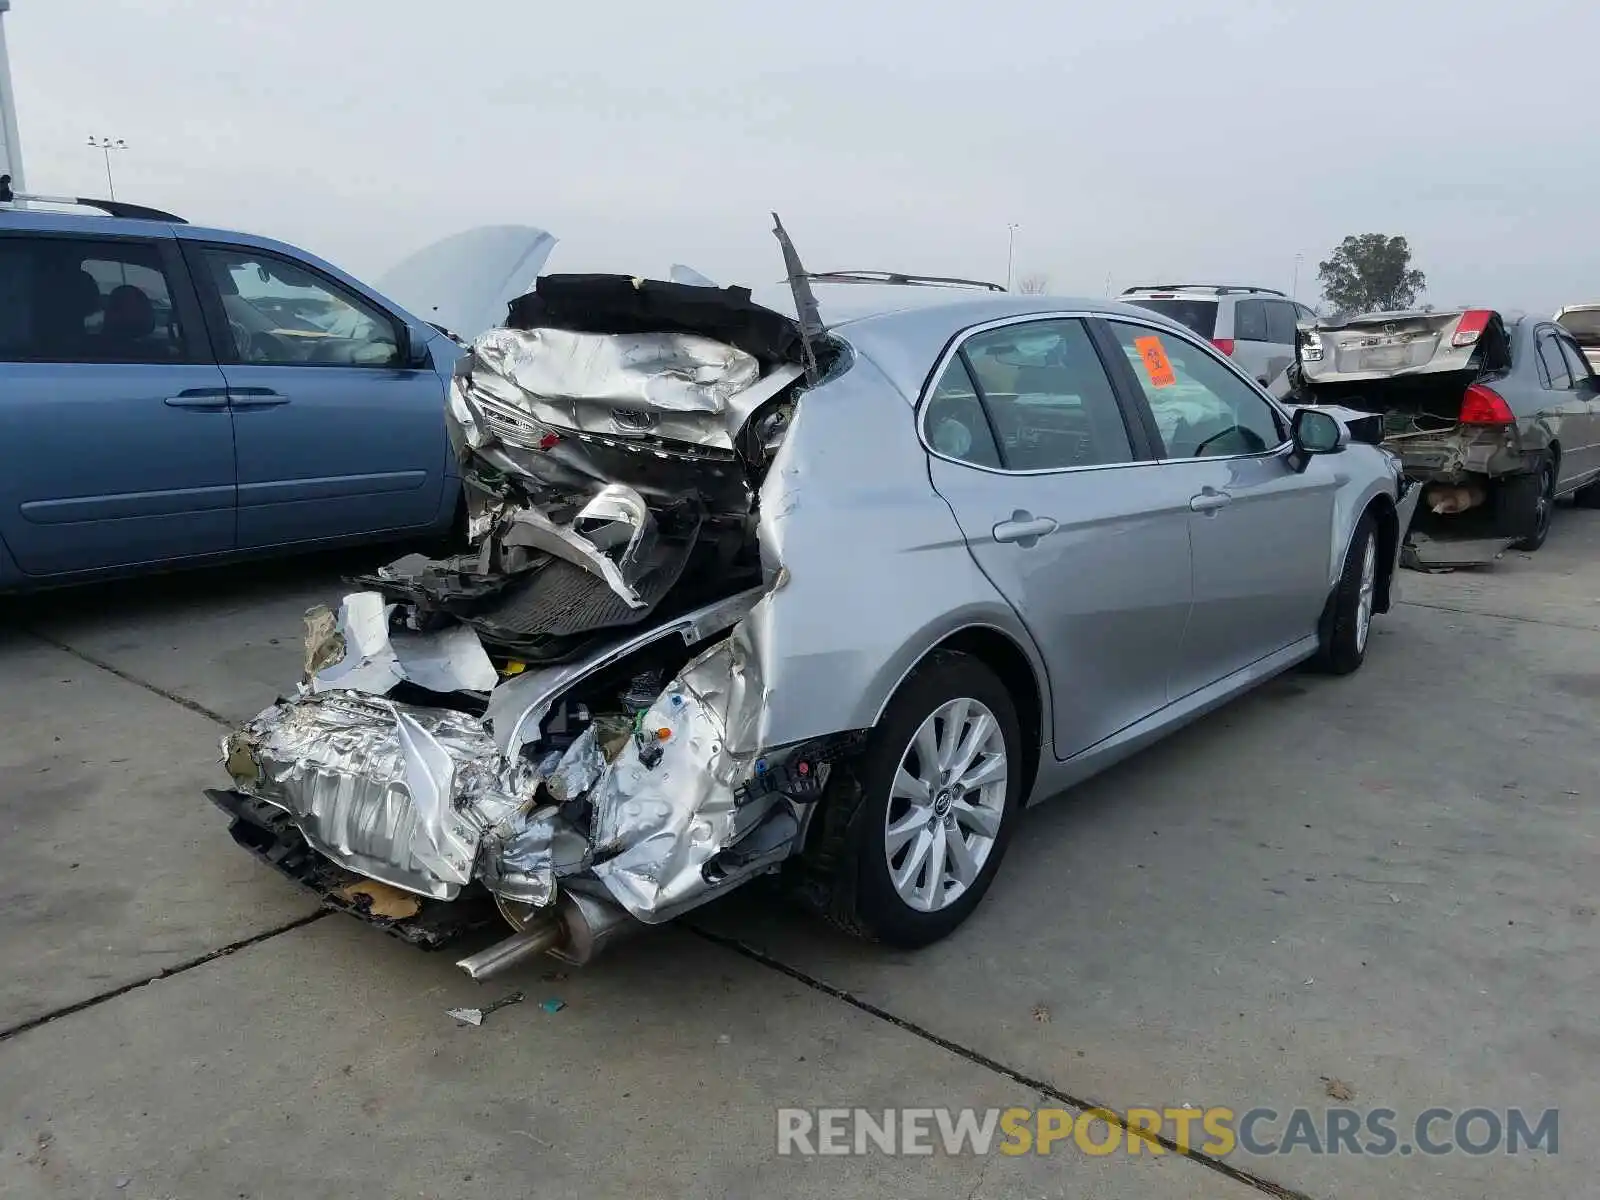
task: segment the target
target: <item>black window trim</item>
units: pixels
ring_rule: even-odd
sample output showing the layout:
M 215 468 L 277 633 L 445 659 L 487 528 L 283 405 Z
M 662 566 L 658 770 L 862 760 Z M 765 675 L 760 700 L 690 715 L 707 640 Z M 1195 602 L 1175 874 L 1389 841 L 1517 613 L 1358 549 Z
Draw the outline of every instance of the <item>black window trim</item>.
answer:
M 69 366 L 92 365 L 130 366 L 217 365 L 209 343 L 209 330 L 196 289 L 173 234 L 143 233 L 139 234 L 20 229 L 0 230 L 0 239 L 71 241 L 99 244 L 123 244 L 149 247 L 155 250 L 183 336 L 183 354 L 177 358 L 155 360 L 29 358 L 2 358 L 0 362 L 18 362 Z
M 1107 363 L 1104 350 L 1095 335 L 1094 324 L 1101 314 L 1080 310 L 1037 312 L 1002 317 L 966 327 L 956 332 L 941 352 L 925 381 L 917 401 L 915 417 L 918 438 L 929 456 L 969 469 L 1013 477 L 1051 476 L 1072 472 L 1103 471 L 1153 466 L 1159 462 L 1160 445 L 1149 441 L 1142 415 L 1128 408 L 1127 397 Z M 1132 461 L 1030 469 L 996 468 L 947 455 L 934 448 L 926 430 L 926 413 L 934 392 L 951 362 L 959 358 L 978 397 L 1002 463 L 1006 461 L 1004 448 L 997 436 L 979 384 L 965 352 L 966 343 L 979 334 L 1011 326 L 1059 321 L 1074 320 L 1082 324 L 1105 372 L 1134 456 Z
M 1293 447 L 1291 417 L 1287 410 L 1255 380 L 1237 368 L 1230 359 L 1225 358 L 1187 331 L 1180 332 L 1170 327 L 1156 325 L 1120 313 L 1112 314 L 1094 314 L 1090 323 L 1103 322 L 1105 336 L 1116 349 L 1117 359 L 1113 368 L 1114 376 L 1128 390 L 1142 421 L 1147 422 L 1150 437 L 1158 454 L 1157 462 L 1165 465 L 1201 462 L 1224 462 L 1236 459 L 1267 459 L 1288 453 Z M 1172 456 L 1160 435 L 1149 401 L 1111 327 L 1115 323 L 1137 327 L 1187 343 L 1229 371 L 1250 391 L 1265 402 L 1278 420 L 1281 440 L 1276 446 L 1260 451 L 1228 455 Z
M 1576 382 L 1572 377 L 1570 368 L 1566 364 L 1553 326 L 1549 324 L 1541 324 L 1534 331 L 1534 355 L 1544 390 L 1555 392 L 1568 392 L 1576 390 Z M 1546 338 L 1557 343 L 1556 352 L 1561 359 L 1563 370 L 1568 380 L 1568 386 L 1564 388 L 1556 387 L 1549 373 L 1549 368 L 1543 356 L 1541 344 Z
M 235 345 L 221 295 L 212 278 L 205 257 L 207 251 L 254 255 L 278 261 L 312 276 L 337 294 L 356 299 L 361 307 L 369 308 L 390 322 L 398 354 L 402 359 L 409 340 L 409 326 L 396 313 L 304 260 L 279 252 L 241 243 L 204 240 L 174 236 L 188 264 L 200 296 L 200 306 L 206 318 L 206 327 L 213 352 L 219 364 L 245 366 L 343 368 L 363 371 L 384 370 L 411 370 L 401 361 L 385 364 L 325 363 L 251 363 L 241 358 Z

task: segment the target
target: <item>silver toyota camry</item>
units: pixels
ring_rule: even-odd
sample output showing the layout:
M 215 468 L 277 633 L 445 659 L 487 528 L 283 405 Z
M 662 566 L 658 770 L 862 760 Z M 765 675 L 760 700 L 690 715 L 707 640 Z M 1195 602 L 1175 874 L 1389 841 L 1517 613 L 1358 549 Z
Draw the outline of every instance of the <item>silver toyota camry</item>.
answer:
M 1397 553 L 1417 500 L 1372 418 L 1337 408 L 1285 408 L 1187 329 L 1139 307 L 1011 294 L 949 280 L 804 270 L 779 226 L 791 292 L 785 304 L 759 305 L 745 289 L 621 277 L 547 275 L 462 357 L 448 421 L 469 505 L 459 555 L 405 558 L 353 582 L 341 605 L 308 612 L 305 673 L 296 691 L 223 740 L 231 788 L 207 793 L 233 817 L 233 838 L 335 905 L 415 944 L 445 946 L 499 926 L 505 938 L 460 960 L 478 978 L 545 951 L 582 963 L 624 931 L 665 921 L 770 872 L 844 930 L 899 946 L 921 946 L 952 932 L 984 898 L 1027 804 L 1051 796 L 1299 662 L 1344 674 L 1362 665 L 1373 617 L 1394 602 Z

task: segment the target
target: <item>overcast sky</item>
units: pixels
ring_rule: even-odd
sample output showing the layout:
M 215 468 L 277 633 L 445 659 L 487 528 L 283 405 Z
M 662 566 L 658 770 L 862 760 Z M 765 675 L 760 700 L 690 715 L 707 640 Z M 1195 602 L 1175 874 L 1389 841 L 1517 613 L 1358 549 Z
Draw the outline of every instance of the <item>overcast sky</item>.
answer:
M 425 242 L 473 224 L 537 224 L 561 238 L 549 268 L 659 274 L 681 260 L 725 282 L 765 283 L 782 276 L 767 213 L 779 210 L 811 268 L 887 268 L 1004 280 L 1008 223 L 1017 222 L 1017 273 L 1046 273 L 1054 293 L 1094 294 L 1159 277 L 1246 281 L 1289 289 L 1300 254 L 1299 296 L 1316 298 L 1316 264 L 1347 233 L 1405 234 L 1437 304 L 1476 302 L 1549 311 L 1564 302 L 1600 299 L 1600 153 L 1600 7 L 1591 0 L 1332 0 L 1142 0 L 1141 4 L 828 0 L 779 5 L 752 0 L 540 0 L 276 0 L 15 0 L 7 24 L 28 185 L 39 192 L 103 195 L 104 165 L 88 134 L 124 138 L 131 149 L 114 157 L 118 194 L 205 222 L 286 238 L 370 279 Z

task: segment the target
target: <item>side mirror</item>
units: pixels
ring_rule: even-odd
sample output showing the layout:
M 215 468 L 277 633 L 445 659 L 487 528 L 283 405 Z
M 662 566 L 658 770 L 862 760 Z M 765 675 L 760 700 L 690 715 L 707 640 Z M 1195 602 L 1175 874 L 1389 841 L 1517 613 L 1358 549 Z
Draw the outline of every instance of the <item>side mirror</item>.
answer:
M 1297 472 L 1305 470 L 1311 456 L 1336 453 L 1343 450 L 1349 439 L 1349 432 L 1343 423 L 1329 413 L 1309 408 L 1300 408 L 1294 414 L 1292 420 L 1292 434 L 1293 450 L 1289 461 Z

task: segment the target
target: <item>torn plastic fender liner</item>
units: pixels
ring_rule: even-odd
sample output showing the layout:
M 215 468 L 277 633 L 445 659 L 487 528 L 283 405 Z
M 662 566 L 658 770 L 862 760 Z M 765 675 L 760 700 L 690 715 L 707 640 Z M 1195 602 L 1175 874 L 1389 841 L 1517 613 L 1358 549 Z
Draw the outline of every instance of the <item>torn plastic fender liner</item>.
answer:
M 403 630 L 390 634 L 389 621 L 393 606 L 375 591 L 347 594 L 335 620 L 322 605 L 306 613 L 306 667 L 312 692 L 343 689 L 383 696 L 402 680 L 438 693 L 469 692 L 486 693 L 495 686 L 498 676 L 476 634 L 466 625 L 425 633 Z

